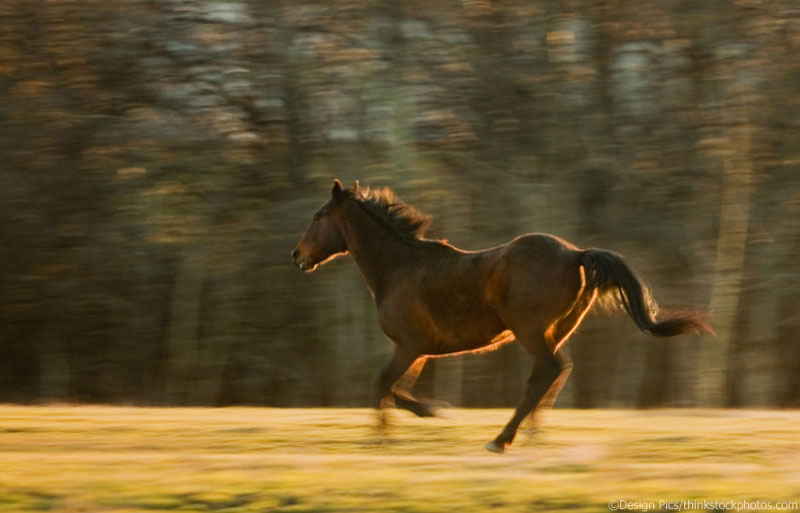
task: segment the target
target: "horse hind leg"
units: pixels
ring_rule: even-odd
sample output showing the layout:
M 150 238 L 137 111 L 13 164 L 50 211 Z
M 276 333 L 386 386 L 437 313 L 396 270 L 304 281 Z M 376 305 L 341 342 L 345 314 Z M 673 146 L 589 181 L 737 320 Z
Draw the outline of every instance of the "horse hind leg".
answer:
M 511 444 L 521 423 L 539 403 L 551 387 L 557 380 L 563 369 L 560 362 L 551 351 L 543 333 L 538 334 L 530 333 L 523 336 L 516 332 L 520 343 L 533 355 L 532 370 L 526 382 L 522 396 L 511 419 L 497 437 L 486 445 L 487 450 L 500 453 L 504 452 L 506 447 Z
M 596 301 L 598 296 L 598 290 L 594 288 L 591 292 L 582 297 L 564 318 L 557 321 L 547 335 L 554 354 L 559 352 L 559 350 L 576 331 Z
M 553 403 L 564 385 L 571 371 L 572 365 L 571 359 L 560 351 L 561 347 L 575 331 L 593 305 L 597 297 L 596 289 L 587 294 L 582 289 L 566 315 L 544 329 L 535 328 L 530 323 L 527 328 L 512 329 L 523 346 L 533 357 L 533 361 L 531 373 L 526 383 L 523 395 L 511 419 L 497 438 L 485 446 L 489 451 L 502 453 L 511 444 L 522 421 L 542 406 L 547 407 Z
M 562 369 L 558 377 L 534 410 L 529 414 L 529 432 L 535 432 L 537 428 L 537 415 L 551 409 L 564 386 L 573 368 L 573 361 L 563 350 L 564 345 L 569 338 L 577 329 L 597 299 L 598 293 L 596 289 L 580 300 L 565 318 L 560 320 L 547 332 L 548 344 L 553 348 L 553 352 Z
M 539 421 L 541 414 L 552 408 L 556 400 L 564 386 L 571 372 L 573 365 L 573 360 L 561 349 L 554 356 L 558 361 L 561 369 L 556 379 L 534 409 L 529 414 L 527 423 L 528 427 L 528 435 L 532 437 L 537 431 L 539 427 Z

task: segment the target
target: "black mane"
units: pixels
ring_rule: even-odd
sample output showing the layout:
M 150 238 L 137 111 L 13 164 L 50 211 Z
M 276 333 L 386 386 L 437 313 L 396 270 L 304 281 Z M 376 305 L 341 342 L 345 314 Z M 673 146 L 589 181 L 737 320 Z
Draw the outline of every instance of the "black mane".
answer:
M 423 238 L 432 221 L 432 217 L 419 211 L 413 207 L 401 201 L 393 191 L 387 187 L 380 188 L 360 187 L 356 188 L 349 188 L 345 190 L 345 195 L 354 200 L 373 218 L 390 228 L 401 239 L 410 242 L 430 242 Z

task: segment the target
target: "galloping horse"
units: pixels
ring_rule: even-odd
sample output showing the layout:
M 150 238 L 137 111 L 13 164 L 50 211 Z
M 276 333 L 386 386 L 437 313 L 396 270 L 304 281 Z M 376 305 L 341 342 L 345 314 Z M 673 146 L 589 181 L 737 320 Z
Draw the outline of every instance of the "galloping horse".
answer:
M 351 253 L 377 305 L 381 329 L 395 344 L 395 354 L 379 373 L 376 403 L 381 424 L 387 400 L 420 416 L 433 416 L 432 406 L 411 396 L 410 389 L 428 358 L 462 353 L 487 351 L 517 339 L 532 357 L 532 369 L 512 418 L 496 438 L 485 446 L 488 450 L 501 453 L 512 443 L 520 423 L 538 407 L 550 406 L 562 388 L 573 363 L 560 349 L 599 298 L 625 309 L 642 331 L 661 338 L 689 332 L 711 332 L 710 327 L 692 313 L 680 313 L 666 319 L 656 320 L 657 307 L 646 284 L 642 282 L 617 253 L 599 249 L 581 249 L 557 237 L 545 234 L 526 234 L 507 243 L 480 251 L 463 251 L 444 242 L 422 238 L 431 218 L 400 201 L 391 190 L 353 187 L 344 189 L 339 179 L 334 181 L 331 198 L 316 212 L 311 223 L 291 255 L 296 265 L 308 273 L 339 255 Z

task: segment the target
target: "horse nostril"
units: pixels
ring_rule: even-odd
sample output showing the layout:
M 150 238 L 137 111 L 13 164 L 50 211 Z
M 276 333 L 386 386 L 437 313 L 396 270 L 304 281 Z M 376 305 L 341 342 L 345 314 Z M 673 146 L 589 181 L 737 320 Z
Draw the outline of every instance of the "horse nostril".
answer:
M 294 249 L 291 254 L 292 259 L 295 260 L 296 260 L 298 254 L 298 250 L 296 249 Z

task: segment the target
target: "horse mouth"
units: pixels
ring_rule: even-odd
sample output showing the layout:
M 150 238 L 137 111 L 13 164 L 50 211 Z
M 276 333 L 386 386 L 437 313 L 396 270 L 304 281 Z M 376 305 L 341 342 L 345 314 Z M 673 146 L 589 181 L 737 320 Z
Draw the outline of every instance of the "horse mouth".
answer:
M 307 257 L 303 257 L 295 262 L 298 267 L 306 273 L 310 273 L 314 271 L 318 266 L 318 264 L 310 264 Z

